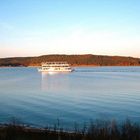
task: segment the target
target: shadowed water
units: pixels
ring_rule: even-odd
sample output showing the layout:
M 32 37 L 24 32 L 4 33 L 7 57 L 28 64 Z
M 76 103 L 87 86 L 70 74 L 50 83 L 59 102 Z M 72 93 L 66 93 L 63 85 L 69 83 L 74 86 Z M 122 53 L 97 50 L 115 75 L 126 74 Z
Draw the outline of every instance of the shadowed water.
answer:
M 52 125 L 57 122 L 58 117 L 59 118 L 61 126 L 68 128 L 73 127 L 75 122 L 83 125 L 84 122 L 89 122 L 89 120 L 101 119 L 106 120 L 115 119 L 121 122 L 122 121 L 127 118 L 131 119 L 133 121 L 140 121 L 140 67 L 86 67 L 82 68 L 75 68 L 75 71 L 71 73 L 51 74 L 43 73 L 39 73 L 36 68 L 0 68 L 0 123 L 6 123 L 14 117 L 22 121 L 22 122 L 40 127 L 45 127 L 47 124 Z

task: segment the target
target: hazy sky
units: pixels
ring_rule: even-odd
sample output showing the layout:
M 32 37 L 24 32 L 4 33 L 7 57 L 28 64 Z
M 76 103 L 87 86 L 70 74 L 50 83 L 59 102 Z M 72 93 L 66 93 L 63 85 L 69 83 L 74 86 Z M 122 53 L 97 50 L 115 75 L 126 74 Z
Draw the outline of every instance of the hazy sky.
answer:
M 23 56 L 30 56 L 46 54 L 90 54 L 113 55 L 120 55 L 129 56 L 140 57 L 140 0 L 0 0 L 0 57 Z

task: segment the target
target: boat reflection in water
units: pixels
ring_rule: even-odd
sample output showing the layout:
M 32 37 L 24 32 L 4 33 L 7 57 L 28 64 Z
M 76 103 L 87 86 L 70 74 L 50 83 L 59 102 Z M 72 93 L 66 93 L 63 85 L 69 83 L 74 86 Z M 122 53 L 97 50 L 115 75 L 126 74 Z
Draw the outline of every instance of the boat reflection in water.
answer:
M 60 72 L 62 73 L 56 72 L 48 72 L 50 73 L 46 72 L 42 72 L 41 75 L 42 73 L 42 90 L 45 91 L 56 91 L 63 90 L 67 90 L 69 86 L 69 74 L 71 73 Z

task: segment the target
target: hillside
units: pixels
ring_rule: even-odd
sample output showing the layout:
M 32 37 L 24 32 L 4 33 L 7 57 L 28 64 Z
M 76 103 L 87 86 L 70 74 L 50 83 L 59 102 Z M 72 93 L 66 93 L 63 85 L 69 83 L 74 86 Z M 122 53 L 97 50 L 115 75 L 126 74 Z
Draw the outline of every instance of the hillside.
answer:
M 140 66 L 140 58 L 127 57 L 117 56 L 107 56 L 97 55 L 88 54 L 84 55 L 46 55 L 35 57 L 23 57 L 5 58 L 1 58 L 0 61 L 0 66 L 38 66 L 42 63 L 40 62 L 51 61 L 66 61 L 72 65 L 73 66 L 80 66 L 84 65 L 91 66 Z

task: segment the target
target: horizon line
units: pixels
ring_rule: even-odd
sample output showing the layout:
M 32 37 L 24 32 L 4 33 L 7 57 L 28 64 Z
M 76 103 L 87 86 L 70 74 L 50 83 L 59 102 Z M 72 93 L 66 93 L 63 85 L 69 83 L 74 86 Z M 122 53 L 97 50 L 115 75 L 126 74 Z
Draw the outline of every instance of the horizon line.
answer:
M 59 55 L 57 56 L 62 55 L 68 55 L 66 56 L 75 55 L 89 55 L 102 56 L 116 57 L 128 57 L 140 59 L 140 57 L 129 56 L 128 54 L 128 56 L 122 55 L 110 55 L 104 54 L 106 55 L 102 54 L 91 54 L 93 53 L 89 54 L 91 53 L 79 54 L 81 53 L 77 54 L 72 53 L 74 54 L 62 54 L 64 53 L 60 54 L 54 54 L 56 53 L 52 54 L 53 53 L 50 54 L 44 54 L 40 55 L 26 56 L 14 56 L 4 57 L 0 57 L 0 59 L 6 59 L 10 58 L 8 59 L 13 58 L 21 58 L 34 57 L 38 57 L 45 56 L 49 55 L 47 56 L 52 55 Z

